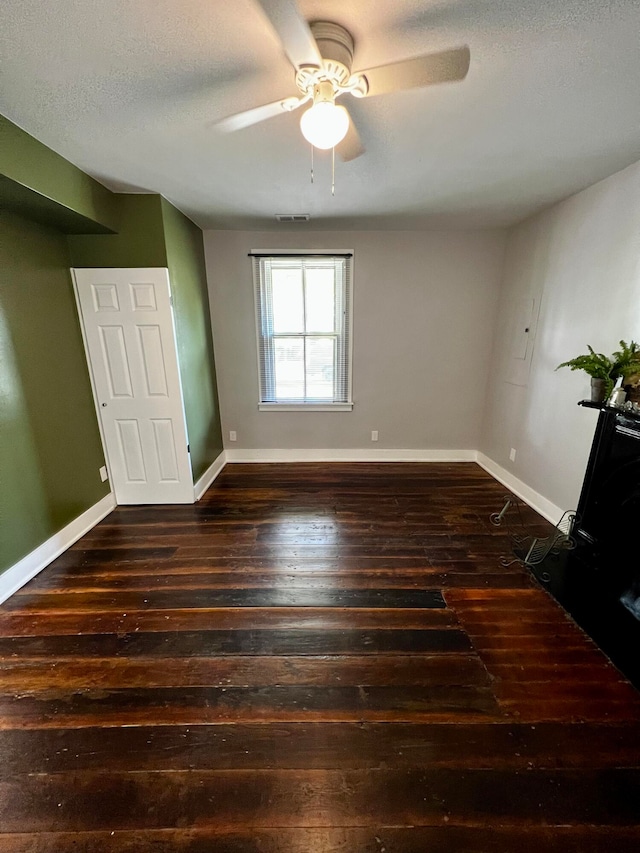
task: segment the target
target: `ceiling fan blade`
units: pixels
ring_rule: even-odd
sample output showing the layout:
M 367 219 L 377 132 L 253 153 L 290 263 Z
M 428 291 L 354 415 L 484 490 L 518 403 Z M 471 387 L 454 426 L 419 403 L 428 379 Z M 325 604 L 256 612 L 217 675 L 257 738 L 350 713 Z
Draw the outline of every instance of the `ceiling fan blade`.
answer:
M 287 98 L 232 115 L 214 124 L 220 130 L 226 132 L 231 132 L 239 130 L 276 116 L 296 109 L 309 99 L 305 97 L 287 97 Z
M 465 78 L 469 69 L 470 59 L 469 47 L 465 47 L 423 56 L 358 72 L 366 78 L 369 88 L 366 97 L 374 96 L 417 87 L 421 87 L 439 83 L 457 81 Z
M 320 68 L 322 64 L 322 59 L 315 40 L 307 23 L 302 17 L 294 0 L 257 0 L 277 34 L 291 63 L 298 69 L 302 66 L 312 66 Z
M 349 128 L 345 137 L 336 147 L 336 151 L 341 159 L 346 163 L 362 155 L 366 151 L 363 145 L 356 127 L 350 114 L 349 116 Z

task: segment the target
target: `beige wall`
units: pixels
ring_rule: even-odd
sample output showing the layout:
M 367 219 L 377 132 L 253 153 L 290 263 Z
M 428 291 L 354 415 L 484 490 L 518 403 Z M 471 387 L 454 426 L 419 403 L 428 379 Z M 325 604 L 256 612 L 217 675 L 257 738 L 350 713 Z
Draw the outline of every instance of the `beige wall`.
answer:
M 576 406 L 578 400 L 589 397 L 589 379 L 583 372 L 553 371 L 559 363 L 586 351 L 587 343 L 608 354 L 615 349 L 620 338 L 640 340 L 640 162 L 578 194 L 513 229 L 509 235 L 485 422 L 480 449 L 506 470 L 564 510 L 576 507 L 598 413 Z M 526 299 L 534 299 L 540 311 L 529 365 L 514 358 L 518 309 Z M 509 461 L 509 448 L 517 449 L 515 464 Z
M 293 233 L 205 231 L 205 246 L 225 447 L 237 448 L 396 449 L 476 449 L 479 443 L 496 306 L 504 249 L 504 232 L 446 233 L 398 232 L 315 232 L 306 230 Z M 353 412 L 258 412 L 258 383 L 252 279 L 248 252 L 255 248 L 350 249 L 354 251 L 354 351 L 353 371 L 354 407 Z M 371 429 L 380 431 L 378 444 L 370 442 Z M 237 430 L 238 442 L 230 444 L 228 431 Z

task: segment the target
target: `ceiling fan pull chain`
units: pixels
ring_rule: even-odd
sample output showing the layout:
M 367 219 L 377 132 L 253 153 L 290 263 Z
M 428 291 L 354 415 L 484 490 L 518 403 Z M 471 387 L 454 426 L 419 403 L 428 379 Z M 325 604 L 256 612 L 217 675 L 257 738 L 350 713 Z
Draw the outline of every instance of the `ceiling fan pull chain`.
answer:
M 314 182 L 314 147 L 315 146 L 311 145 L 311 184 L 315 183 Z
M 332 185 L 331 192 L 332 196 L 335 196 L 335 145 L 332 149 Z

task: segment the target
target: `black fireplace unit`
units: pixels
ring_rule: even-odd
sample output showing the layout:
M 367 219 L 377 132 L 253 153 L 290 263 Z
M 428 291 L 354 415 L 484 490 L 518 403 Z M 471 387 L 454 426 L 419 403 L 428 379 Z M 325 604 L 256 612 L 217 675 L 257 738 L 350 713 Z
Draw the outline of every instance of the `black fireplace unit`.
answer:
M 581 559 L 598 571 L 604 571 L 612 582 L 622 581 L 621 575 L 636 574 L 640 562 L 635 539 L 639 531 L 640 511 L 640 416 L 615 409 L 601 406 L 595 434 L 578 507 L 579 523 L 576 531 Z
M 640 417 L 635 413 L 583 401 L 582 406 L 599 409 L 599 416 L 578 507 L 578 521 L 573 531 L 578 547 L 568 555 L 560 580 L 551 586 L 551 591 L 621 670 L 640 688 L 640 557 L 638 553 L 640 523 Z

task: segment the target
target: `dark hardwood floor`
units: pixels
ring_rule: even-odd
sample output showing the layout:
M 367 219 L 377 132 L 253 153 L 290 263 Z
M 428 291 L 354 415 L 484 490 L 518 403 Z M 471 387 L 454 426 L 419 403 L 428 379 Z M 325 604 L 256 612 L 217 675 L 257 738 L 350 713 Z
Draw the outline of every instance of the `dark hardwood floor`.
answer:
M 474 464 L 363 464 L 229 465 L 198 505 L 119 508 L 0 608 L 0 853 L 170 853 L 581 853 L 636 853 L 640 848 L 640 696 L 524 569 L 498 563 L 509 547 L 503 532 L 491 526 L 487 516 L 500 507 L 504 489 Z M 548 526 L 531 512 L 531 523 L 545 530 Z

